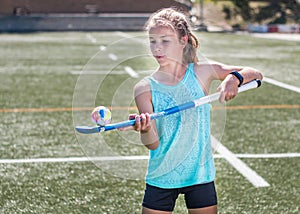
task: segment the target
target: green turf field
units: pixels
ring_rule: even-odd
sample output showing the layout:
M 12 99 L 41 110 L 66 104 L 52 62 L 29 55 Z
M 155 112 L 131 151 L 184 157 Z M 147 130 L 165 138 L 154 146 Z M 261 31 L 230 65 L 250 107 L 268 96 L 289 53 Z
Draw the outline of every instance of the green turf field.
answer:
M 93 107 L 97 105 L 112 106 L 113 122 L 126 120 L 128 113 L 135 111 L 133 102 L 132 87 L 139 79 L 148 74 L 155 66 L 154 61 L 146 54 L 147 50 L 140 47 L 144 40 L 143 33 L 135 32 L 64 32 L 60 33 L 0 34 L 0 192 L 0 213 L 140 213 L 144 187 L 143 179 L 146 168 L 147 160 L 99 160 L 87 161 L 85 157 L 130 156 L 140 157 L 148 154 L 146 149 L 139 144 L 138 135 L 132 131 L 124 132 L 113 131 L 107 133 L 85 136 L 74 133 L 74 125 L 81 123 L 91 123 L 89 115 Z M 266 181 L 271 186 L 257 188 L 229 163 L 216 152 L 215 160 L 217 171 L 216 185 L 219 203 L 219 213 L 300 213 L 299 201 L 300 183 L 299 177 L 300 129 L 300 93 L 264 82 L 261 88 L 241 93 L 236 99 L 227 103 L 228 109 L 222 106 L 213 110 L 215 132 L 222 144 Z M 201 55 L 220 62 L 254 67 L 259 69 L 268 77 L 300 88 L 300 42 L 255 38 L 248 35 L 199 33 Z M 186 213 L 183 197 L 179 197 L 174 214 Z M 130 66 L 139 77 L 131 76 L 123 69 Z M 246 154 L 253 156 L 248 157 L 242 156 Z

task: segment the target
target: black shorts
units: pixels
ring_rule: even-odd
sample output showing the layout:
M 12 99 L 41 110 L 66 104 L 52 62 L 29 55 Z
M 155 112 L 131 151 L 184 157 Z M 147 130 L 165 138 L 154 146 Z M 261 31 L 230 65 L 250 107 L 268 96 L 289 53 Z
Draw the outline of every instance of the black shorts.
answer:
M 181 188 L 169 189 L 165 189 L 153 186 L 146 184 L 145 193 L 142 206 L 147 208 L 156 210 L 165 211 L 173 211 L 175 206 L 176 199 L 178 198 L 179 194 L 184 194 L 185 203 L 188 209 L 192 209 L 201 208 L 217 205 L 217 196 L 215 188 L 214 181 L 209 183 L 201 184 Z

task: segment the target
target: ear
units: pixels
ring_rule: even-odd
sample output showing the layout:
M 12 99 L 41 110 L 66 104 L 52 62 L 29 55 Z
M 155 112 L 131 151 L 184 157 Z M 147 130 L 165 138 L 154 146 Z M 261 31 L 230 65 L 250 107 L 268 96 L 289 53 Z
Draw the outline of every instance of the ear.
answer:
M 188 36 L 186 35 L 184 36 L 182 36 L 180 40 L 181 44 L 186 45 L 188 42 Z

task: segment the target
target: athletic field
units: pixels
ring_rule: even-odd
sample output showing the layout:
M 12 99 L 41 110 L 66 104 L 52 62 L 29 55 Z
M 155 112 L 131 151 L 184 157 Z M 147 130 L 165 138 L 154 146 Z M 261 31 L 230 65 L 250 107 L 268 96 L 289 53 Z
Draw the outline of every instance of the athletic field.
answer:
M 129 113 L 136 112 L 132 92 L 133 85 L 143 77 L 150 74 L 156 66 L 147 49 L 146 38 L 142 32 L 63 32 L 59 33 L 0 34 L 0 185 L 0 213 L 140 213 L 144 187 L 143 179 L 146 169 L 148 151 L 139 142 L 137 133 L 130 131 L 124 132 L 114 131 L 91 135 L 77 134 L 74 130 L 75 125 L 91 125 L 90 113 L 93 108 L 101 104 L 112 108 L 113 122 L 125 121 Z M 300 41 L 263 38 L 246 35 L 198 33 L 200 43 L 201 60 L 207 59 L 229 64 L 251 66 L 260 69 L 266 78 L 260 88 L 240 93 L 236 99 L 229 102 L 225 106 L 218 103 L 212 103 L 212 136 L 217 173 L 216 182 L 220 213 L 299 213 L 300 166 Z M 182 195 L 178 200 L 174 213 L 187 213 Z

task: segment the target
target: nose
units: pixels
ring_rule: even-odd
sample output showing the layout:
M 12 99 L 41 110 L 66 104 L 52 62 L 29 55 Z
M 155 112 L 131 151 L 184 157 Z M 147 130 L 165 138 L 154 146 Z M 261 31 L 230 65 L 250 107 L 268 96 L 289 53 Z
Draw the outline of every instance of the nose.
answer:
M 156 43 L 152 45 L 152 52 L 159 53 L 161 50 L 161 45 L 158 43 Z

